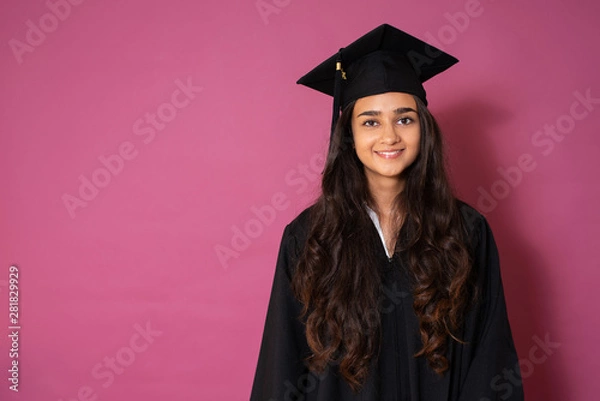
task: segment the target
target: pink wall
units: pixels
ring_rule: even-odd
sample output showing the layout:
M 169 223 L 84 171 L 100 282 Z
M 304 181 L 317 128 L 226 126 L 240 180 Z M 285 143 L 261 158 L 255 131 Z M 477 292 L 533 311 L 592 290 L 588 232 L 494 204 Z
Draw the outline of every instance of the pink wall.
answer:
M 435 41 L 462 62 L 427 85 L 430 106 L 445 131 L 450 149 L 452 173 L 461 197 L 485 211 L 499 243 L 510 316 L 524 374 L 528 400 L 594 400 L 598 386 L 598 239 L 600 235 L 598 171 L 600 104 L 598 1 L 578 1 L 576 6 L 560 1 L 433 0 L 428 2 L 280 0 L 214 1 L 133 1 L 33 0 L 4 3 L 0 26 L 1 52 L 0 163 L 2 227 L 0 231 L 0 350 L 1 400 L 247 400 L 254 372 L 281 230 L 315 196 L 325 148 L 331 101 L 293 82 L 336 49 L 385 21 L 427 40 Z M 8 356 L 9 266 L 19 266 L 19 359 Z M 12 359 L 19 362 L 19 394 L 8 389 Z M 556 343 L 542 355 L 535 345 L 542 340 Z

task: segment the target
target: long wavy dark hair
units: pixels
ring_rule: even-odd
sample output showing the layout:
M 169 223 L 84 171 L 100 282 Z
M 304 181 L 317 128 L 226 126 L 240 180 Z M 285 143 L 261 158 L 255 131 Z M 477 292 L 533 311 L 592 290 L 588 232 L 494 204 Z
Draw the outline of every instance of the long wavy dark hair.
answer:
M 307 361 L 311 370 L 321 373 L 329 363 L 337 364 L 343 377 L 355 392 L 359 391 L 368 375 L 370 362 L 378 356 L 380 341 L 380 317 L 379 313 L 381 280 L 372 243 L 364 237 L 373 224 L 365 209 L 365 204 L 377 210 L 369 190 L 363 166 L 353 148 L 351 125 L 354 101 L 344 109 L 335 129 L 322 178 L 322 193 L 311 209 L 307 242 L 300 256 L 292 282 L 293 293 L 303 303 L 307 342 L 312 352 Z M 415 311 L 418 318 L 422 347 L 415 357 L 425 357 L 433 371 L 443 376 L 449 365 L 446 355 L 450 338 L 460 342 L 457 334 L 469 302 L 475 295 L 471 275 L 472 266 L 464 224 L 446 173 L 442 136 L 437 123 L 422 101 L 415 96 L 421 132 L 419 154 L 413 164 L 405 170 L 406 178 L 405 189 L 395 198 L 395 210 L 402 210 L 402 224 L 396 243 L 396 253 L 403 255 L 411 280 Z

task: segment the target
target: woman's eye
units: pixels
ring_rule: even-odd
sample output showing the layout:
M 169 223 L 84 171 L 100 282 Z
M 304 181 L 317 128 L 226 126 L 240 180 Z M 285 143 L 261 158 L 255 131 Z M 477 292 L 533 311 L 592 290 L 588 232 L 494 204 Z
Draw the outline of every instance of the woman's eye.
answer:
M 367 120 L 363 122 L 363 125 L 369 127 L 373 127 L 377 125 L 378 125 L 377 121 L 373 120 Z
M 398 124 L 401 125 L 407 125 L 413 122 L 413 119 L 409 117 L 403 117 L 398 120 Z

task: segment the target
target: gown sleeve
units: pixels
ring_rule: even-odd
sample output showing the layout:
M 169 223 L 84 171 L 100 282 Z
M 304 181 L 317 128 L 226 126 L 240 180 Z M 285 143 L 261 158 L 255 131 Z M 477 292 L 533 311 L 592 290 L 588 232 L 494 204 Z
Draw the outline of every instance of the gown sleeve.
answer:
M 498 251 L 490 228 L 485 218 L 481 215 L 475 226 L 474 266 L 478 276 L 477 280 L 480 293 L 480 303 L 467 322 L 467 331 L 472 331 L 468 337 L 472 340 L 467 346 L 470 350 L 467 365 L 468 366 L 460 392 L 459 401 L 489 401 L 493 400 L 512 401 L 523 401 L 524 397 L 517 355 L 508 318 L 500 270 Z
M 284 230 L 279 251 L 265 324 L 256 371 L 250 397 L 250 401 L 277 401 L 287 399 L 295 399 L 298 395 L 298 378 L 309 371 L 303 362 L 309 349 L 306 341 L 303 324 L 299 318 L 303 306 L 294 296 L 291 289 L 291 279 L 298 253 L 299 239 L 290 223 Z

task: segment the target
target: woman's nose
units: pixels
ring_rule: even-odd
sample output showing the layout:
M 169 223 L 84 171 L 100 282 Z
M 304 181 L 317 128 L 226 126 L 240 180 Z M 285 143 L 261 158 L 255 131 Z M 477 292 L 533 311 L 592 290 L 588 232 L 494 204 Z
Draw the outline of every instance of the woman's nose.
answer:
M 382 133 L 382 142 L 388 144 L 393 144 L 399 141 L 400 139 L 398 134 L 397 133 L 393 124 L 386 124 L 381 128 L 383 128 Z

